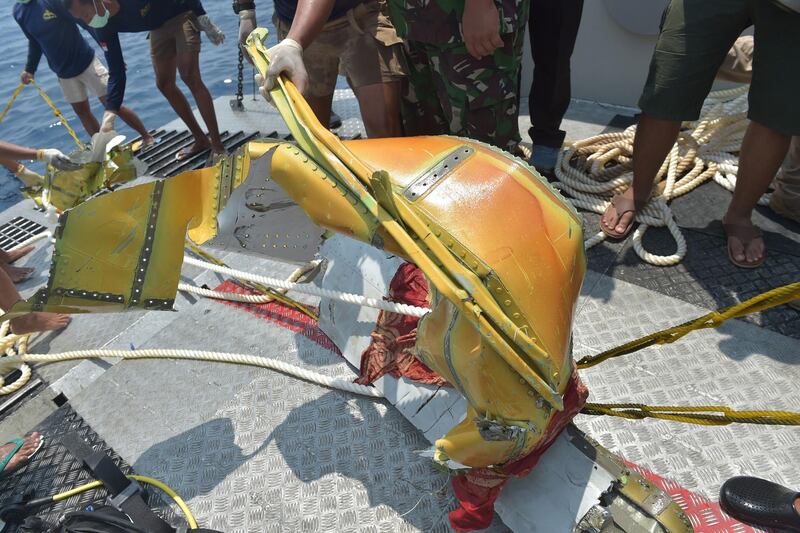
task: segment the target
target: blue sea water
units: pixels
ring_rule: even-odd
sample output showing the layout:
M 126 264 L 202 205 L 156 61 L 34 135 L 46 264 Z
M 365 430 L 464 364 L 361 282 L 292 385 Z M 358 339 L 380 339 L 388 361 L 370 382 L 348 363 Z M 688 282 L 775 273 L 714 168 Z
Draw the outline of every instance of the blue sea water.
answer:
M 139 115 L 148 129 L 156 128 L 174 119 L 174 112 L 155 85 L 147 34 L 121 34 L 121 39 L 127 67 L 127 84 L 125 103 Z M 33 87 L 26 87 L 17 99 L 8 115 L 0 125 L 0 140 L 37 148 L 54 147 L 66 152 L 74 150 L 75 145 L 65 129 L 54 116 Z M 203 46 L 200 56 L 202 76 L 213 97 L 232 94 L 236 91 L 238 17 L 232 12 L 230 0 L 205 0 L 204 6 L 210 17 L 226 33 L 226 42 L 216 47 L 203 37 Z M 12 17 L 13 1 L 3 1 L 6 17 L 0 17 L 0 32 L 4 50 L 0 56 L 0 110 L 4 106 L 19 82 L 19 76 L 24 67 L 27 54 L 27 40 Z M 69 105 L 63 98 L 56 78 L 43 57 L 36 76 L 37 82 L 61 110 L 81 139 L 89 139 Z M 3 168 L 0 172 L 0 209 L 4 209 L 20 200 L 19 182 Z M 271 21 L 273 6 L 270 0 L 262 0 L 257 3 L 259 24 L 270 29 L 270 41 L 274 42 L 274 32 Z M 244 87 L 246 96 L 251 92 L 252 68 L 245 62 Z M 120 120 L 116 120 L 119 132 L 131 139 L 139 136 Z M 102 106 L 94 97 L 89 98 L 98 121 L 102 115 Z M 94 47 L 99 58 L 103 59 L 102 52 L 86 33 L 86 38 Z M 190 102 L 194 106 L 190 92 L 179 82 Z M 30 167 L 42 172 L 42 164 L 34 162 Z

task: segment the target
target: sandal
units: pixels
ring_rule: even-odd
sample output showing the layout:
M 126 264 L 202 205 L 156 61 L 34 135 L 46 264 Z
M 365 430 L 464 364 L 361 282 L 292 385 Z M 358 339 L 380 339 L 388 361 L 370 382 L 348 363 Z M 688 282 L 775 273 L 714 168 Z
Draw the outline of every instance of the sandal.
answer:
M 730 261 L 737 267 L 750 269 L 758 267 L 764 263 L 765 259 L 765 254 L 758 260 L 754 262 L 740 261 L 735 260 L 730 245 L 730 238 L 737 238 L 741 243 L 746 251 L 750 243 L 757 239 L 762 239 L 762 233 L 760 229 L 753 225 L 748 225 L 732 223 L 722 223 L 727 237 L 727 251 Z
M 210 147 L 206 146 L 202 147 L 198 147 L 195 142 L 185 147 L 180 150 L 176 153 L 175 158 L 178 161 L 184 161 L 210 150 Z
M 611 200 L 611 206 L 613 206 L 617 212 L 618 220 L 625 214 L 630 212 L 636 214 L 636 202 L 623 196 L 620 194 L 615 194 Z M 634 218 L 628 226 L 625 231 L 621 233 L 615 232 L 613 228 L 608 228 L 604 223 L 603 219 L 600 220 L 600 228 L 609 238 L 621 240 L 627 237 L 637 223 Z
M 12 441 L 6 442 L 3 446 L 10 444 L 14 444 L 14 446 L 0 462 L 0 479 L 29 462 L 42 447 L 44 441 L 44 437 L 40 436 L 39 444 L 36 448 L 30 455 L 27 460 L 18 464 L 15 468 L 8 471 L 5 470 L 8 464 L 25 444 L 25 440 L 20 438 L 13 439 Z

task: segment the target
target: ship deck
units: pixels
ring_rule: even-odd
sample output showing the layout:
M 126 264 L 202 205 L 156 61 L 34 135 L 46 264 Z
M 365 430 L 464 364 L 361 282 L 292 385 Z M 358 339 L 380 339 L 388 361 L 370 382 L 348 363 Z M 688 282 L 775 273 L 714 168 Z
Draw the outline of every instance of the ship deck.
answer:
M 12 397 L 1 398 L 0 438 L 3 442 L 36 429 L 55 435 L 70 423 L 80 425 L 136 471 L 164 481 L 183 496 L 202 526 L 230 532 L 325 531 L 449 531 L 447 514 L 456 504 L 447 476 L 421 454 L 430 443 L 388 402 L 355 397 L 262 369 L 201 362 L 88 360 L 37 366 L 30 385 Z M 745 299 L 776 286 L 800 280 L 800 226 L 759 207 L 754 220 L 764 231 L 769 256 L 763 268 L 742 271 L 728 262 L 720 220 L 731 194 L 712 182 L 671 203 L 689 247 L 687 258 L 675 267 L 644 265 L 628 243 L 601 243 L 588 251 L 588 271 L 578 304 L 574 327 L 575 359 Z M 653 347 L 581 372 L 591 392 L 590 402 L 641 402 L 658 405 L 725 405 L 740 409 L 796 410 L 800 402 L 800 313 L 786 305 L 687 336 L 675 344 Z M 76 316 L 65 331 L 35 336 L 29 351 L 42 353 L 95 348 L 186 348 L 256 354 L 285 361 L 325 374 L 353 379 L 357 370 L 348 365 L 314 323 L 273 308 L 258 313 L 181 293 L 173 311 Z M 716 500 L 721 482 L 736 474 L 754 474 L 800 488 L 800 428 L 744 425 L 713 427 L 652 420 L 634 420 L 578 415 L 574 423 L 608 449 L 702 497 Z M 632 110 L 573 100 L 564 126 L 573 141 L 624 126 L 632 121 Z M 277 113 L 247 96 L 245 112 L 232 112 L 226 96 L 216 101 L 222 131 L 277 136 L 288 134 Z M 53 466 L 63 455 L 44 452 L 0 486 L 5 491 L 26 486 L 39 497 L 71 485 L 79 476 Z M 285 278 L 296 265 L 229 252 L 221 257 L 233 268 Z M 363 135 L 353 94 L 340 90 L 333 107 L 343 119 L 342 137 Z M 20 286 L 25 297 L 46 281 L 50 248 L 41 246 L 21 263 L 37 267 L 35 276 Z M 181 281 L 215 288 L 226 280 L 220 276 L 185 264 Z M 0 225 L 19 215 L 52 227 L 29 203 L 22 202 L 0 214 Z M 668 253 L 673 245 L 666 230 L 651 229 L 644 238 L 647 248 Z M 595 233 L 599 216 L 584 212 L 586 233 Z M 508 530 L 497 517 L 490 531 Z M 695 525 L 698 531 L 718 531 L 708 523 Z M 163 125 L 164 132 L 181 128 L 178 122 Z

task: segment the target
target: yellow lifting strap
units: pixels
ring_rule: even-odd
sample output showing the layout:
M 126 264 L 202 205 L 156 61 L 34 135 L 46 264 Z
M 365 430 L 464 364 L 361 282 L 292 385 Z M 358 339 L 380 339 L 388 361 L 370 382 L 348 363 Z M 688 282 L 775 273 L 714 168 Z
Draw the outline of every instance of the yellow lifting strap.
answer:
M 739 423 L 771 425 L 800 425 L 800 413 L 781 411 L 753 410 L 739 411 L 723 406 L 652 406 L 636 403 L 611 404 L 607 403 L 587 403 L 581 412 L 588 415 L 605 415 L 631 419 L 652 418 L 704 425 L 718 426 Z M 788 303 L 800 298 L 800 282 L 795 282 L 763 293 L 738 304 L 719 311 L 715 311 L 683 324 L 660 331 L 592 356 L 585 357 L 577 363 L 578 368 L 589 368 L 611 358 L 629 354 L 652 345 L 672 343 L 692 331 L 701 329 L 716 328 L 729 319 L 739 317 Z
M 727 425 L 733 423 L 741 423 L 771 425 L 782 425 L 793 426 L 800 425 L 800 413 L 781 411 L 749 410 L 745 411 L 739 411 L 723 406 L 651 406 L 635 403 L 614 404 L 594 403 L 587 403 L 582 410 L 582 414 L 593 415 L 605 415 L 633 419 L 655 418 L 702 425 L 717 426 Z
M 716 328 L 729 319 L 736 318 L 788 303 L 800 298 L 800 282 L 795 282 L 760 294 L 741 303 L 727 308 L 709 313 L 698 318 L 684 323 L 637 339 L 595 355 L 585 357 L 576 363 L 579 369 L 589 368 L 609 359 L 629 354 L 656 344 L 668 344 L 676 341 L 692 331 L 701 329 Z
M 53 113 L 67 130 L 70 135 L 80 150 L 85 149 L 85 145 L 81 142 L 76 133 L 69 124 L 67 120 L 59 109 L 49 97 L 44 90 L 39 87 L 34 80 L 30 82 L 36 89 L 43 100 L 51 109 Z M 26 84 L 20 83 L 17 87 L 0 115 L 0 122 L 3 121 L 11 108 L 14 102 Z

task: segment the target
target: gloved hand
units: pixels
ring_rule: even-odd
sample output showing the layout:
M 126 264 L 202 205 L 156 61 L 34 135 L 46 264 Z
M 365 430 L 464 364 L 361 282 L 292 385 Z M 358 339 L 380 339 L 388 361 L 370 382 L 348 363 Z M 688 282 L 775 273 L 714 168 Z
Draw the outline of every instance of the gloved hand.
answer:
M 283 72 L 294 84 L 302 94 L 306 89 L 308 84 L 308 75 L 302 57 L 303 50 L 301 45 L 292 39 L 286 38 L 268 50 L 270 61 L 266 78 L 257 75 L 256 79 L 260 87 L 259 91 L 265 99 L 271 102 L 269 91 L 277 85 L 277 79 Z
M 37 151 L 36 158 L 38 160 L 43 161 L 59 170 L 65 170 L 69 171 L 81 168 L 81 165 L 73 161 L 59 150 L 50 148 L 51 149 L 41 149 Z
M 239 42 L 241 46 L 244 46 L 249 35 L 257 26 L 256 15 L 256 11 L 247 9 L 239 12 Z M 244 55 L 249 59 L 249 56 L 246 52 Z
M 216 45 L 223 44 L 225 37 L 225 35 L 219 27 L 211 20 L 207 14 L 197 17 L 199 28 L 205 33 L 212 44 Z
M 109 110 L 105 110 L 103 116 L 100 128 L 100 132 L 110 132 L 115 130 L 115 121 L 117 117 L 117 114 Z
M 31 83 L 34 79 L 34 75 L 26 71 L 23 71 L 20 76 L 20 80 L 23 84 L 27 85 Z
M 44 181 L 44 177 L 29 169 L 22 164 L 19 164 L 17 168 L 14 172 L 14 175 L 27 187 L 33 187 L 40 186 Z

